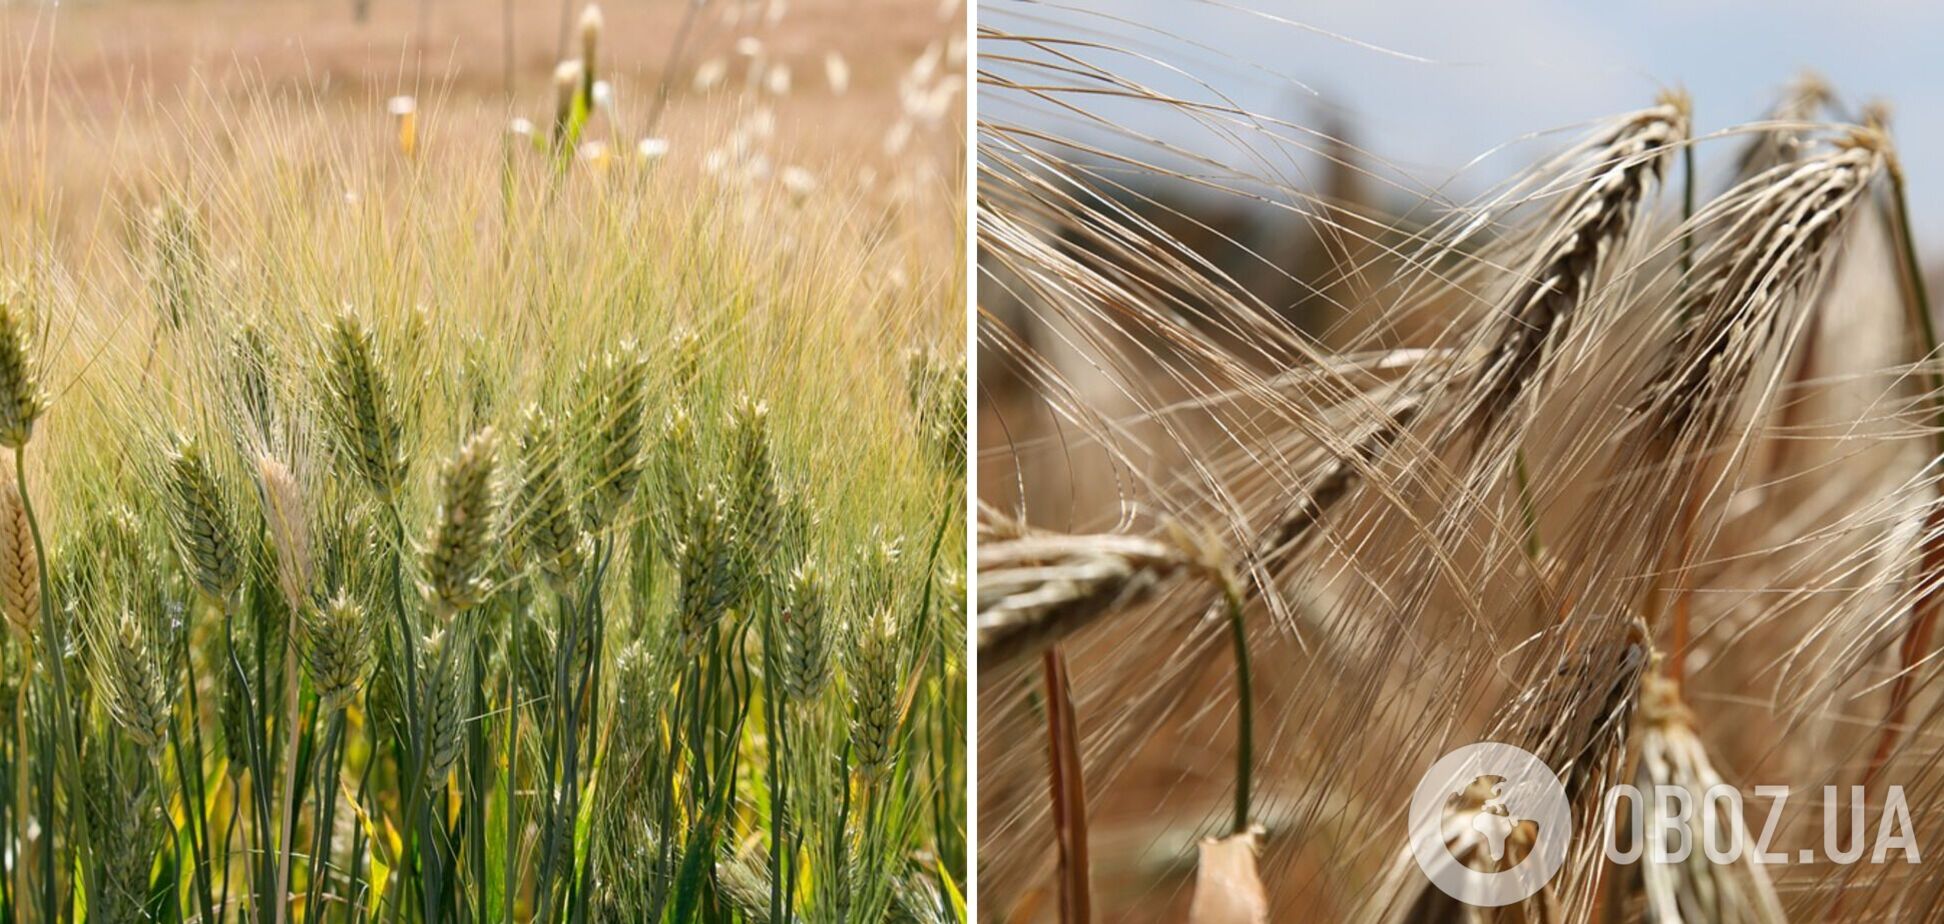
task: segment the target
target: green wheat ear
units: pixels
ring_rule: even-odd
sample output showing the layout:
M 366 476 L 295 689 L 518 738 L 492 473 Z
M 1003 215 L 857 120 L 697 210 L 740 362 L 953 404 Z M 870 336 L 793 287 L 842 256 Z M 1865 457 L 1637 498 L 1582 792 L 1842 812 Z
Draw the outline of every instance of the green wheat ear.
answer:
M 45 401 L 39 389 L 28 343 L 27 320 L 23 308 L 18 304 L 21 294 L 17 290 L 0 296 L 0 445 L 18 451 L 30 440 L 35 422 L 45 408 Z
M 853 699 L 851 738 L 853 760 L 861 775 L 868 780 L 875 780 L 888 769 L 894 757 L 901 707 L 901 664 L 897 622 L 890 608 L 880 607 L 869 616 L 864 625 L 856 627 L 857 639 L 847 670 Z
M 700 651 L 707 632 L 731 610 L 744 588 L 739 587 L 733 514 L 721 488 L 713 481 L 704 483 L 695 497 L 685 507 L 687 517 L 670 550 L 678 575 L 677 629 L 683 652 L 690 654 Z
M 437 630 L 425 638 L 422 648 L 423 667 L 426 749 L 425 781 L 434 787 L 445 780 L 461 754 L 464 741 L 464 724 L 470 709 L 470 688 L 463 683 L 459 653 L 466 648 L 453 631 Z
M 705 345 L 700 334 L 692 328 L 681 328 L 671 336 L 671 351 L 673 355 L 673 374 L 672 383 L 678 398 L 685 401 L 694 399 L 700 384 L 705 357 Z
M 276 394 L 272 382 L 272 372 L 276 367 L 276 356 L 273 347 L 259 326 L 247 322 L 237 333 L 231 346 L 229 358 L 230 378 L 246 422 L 266 446 L 274 446 L 279 422 L 276 404 Z
M 425 579 L 424 592 L 434 611 L 444 617 L 471 608 L 483 600 L 490 590 L 488 545 L 494 529 L 497 505 L 492 484 L 496 461 L 496 437 L 490 426 L 474 435 L 443 468 L 440 475 L 439 507 L 430 535 L 421 556 Z
M 403 449 L 403 426 L 388 381 L 377 363 L 374 334 L 347 312 L 335 318 L 325 343 L 324 384 L 327 417 L 345 461 L 381 501 L 390 501 L 403 486 L 407 464 Z
M 728 430 L 731 456 L 729 474 L 738 550 L 737 563 L 745 598 L 754 593 L 776 555 L 781 504 L 772 460 L 769 427 L 769 409 L 765 403 L 743 394 L 731 407 Z
M 366 611 L 341 591 L 332 601 L 321 607 L 308 608 L 297 626 L 307 648 L 305 665 L 320 702 L 320 708 L 326 712 L 334 712 L 348 705 L 365 679 L 372 657 L 372 630 Z
M 964 477 L 967 425 L 967 409 L 965 383 L 967 368 L 964 356 L 928 350 L 912 350 L 907 354 L 906 369 L 907 394 L 922 437 L 933 461 L 947 478 L 960 479 Z
M 600 533 L 614 522 L 616 515 L 635 497 L 644 469 L 643 453 L 646 441 L 647 361 L 633 341 L 626 341 L 581 371 L 576 392 L 580 417 L 575 427 L 586 489 L 583 499 L 583 513 L 589 533 Z
M 805 560 L 794 569 L 785 583 L 780 621 L 783 639 L 782 674 L 784 689 L 793 701 L 801 704 L 815 701 L 828 683 L 832 673 L 831 662 L 828 590 L 825 578 L 814 560 Z
M 173 708 L 170 686 L 157 663 L 156 652 L 167 645 L 165 640 L 151 638 L 141 621 L 127 611 L 121 611 L 111 624 L 91 634 L 93 680 L 106 711 L 131 740 L 146 748 L 159 749 L 166 739 Z
M 193 440 L 181 437 L 168 456 L 166 489 L 170 535 L 184 567 L 207 600 L 219 606 L 226 605 L 241 585 L 243 574 L 242 551 L 237 541 L 233 517 L 206 458 Z
M 559 593 L 568 593 L 578 579 L 585 560 L 584 536 L 569 497 L 561 464 L 560 430 L 552 416 L 536 406 L 529 406 L 520 438 L 515 538 L 524 561 L 538 567 L 552 589 Z

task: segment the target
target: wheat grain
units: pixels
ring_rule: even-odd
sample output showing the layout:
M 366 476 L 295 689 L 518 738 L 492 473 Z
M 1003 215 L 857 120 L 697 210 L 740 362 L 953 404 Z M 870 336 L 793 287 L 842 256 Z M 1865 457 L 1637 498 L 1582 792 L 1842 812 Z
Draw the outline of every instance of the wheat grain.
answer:
M 852 628 L 856 640 L 849 659 L 847 672 L 853 697 L 850 739 L 853 764 L 866 780 L 876 780 L 890 767 L 902 718 L 902 701 L 899 626 L 890 609 L 881 606 L 867 615 L 863 623 Z
M 344 459 L 381 501 L 391 500 L 403 485 L 406 468 L 403 425 L 393 399 L 390 382 L 380 370 L 373 333 L 348 312 L 337 316 L 327 337 L 324 378 L 327 414 Z
M 790 574 L 784 588 L 780 619 L 784 643 L 783 660 L 783 684 L 790 697 L 799 704 L 813 702 L 818 698 L 829 681 L 832 673 L 831 631 L 827 585 L 817 563 L 812 559 L 797 564 Z
M 302 613 L 310 599 L 314 568 L 310 518 L 304 503 L 302 491 L 288 467 L 265 453 L 256 458 L 259 485 L 262 491 L 269 538 L 276 556 L 278 585 L 291 612 Z
M 514 524 L 524 558 L 539 569 L 557 593 L 566 593 L 578 577 L 585 560 L 584 537 L 570 501 L 562 467 L 559 429 L 553 417 L 536 406 L 528 407 L 519 441 L 519 477 Z
M 371 628 L 366 611 L 346 594 L 341 593 L 323 606 L 306 608 L 298 625 L 306 650 L 305 667 L 320 701 L 320 707 L 330 713 L 348 706 L 366 677 L 371 658 Z
M 489 426 L 470 437 L 440 473 L 440 500 L 432 531 L 421 553 L 421 566 L 426 576 L 425 592 L 435 612 L 444 618 L 478 605 L 490 591 L 488 543 L 493 533 L 497 507 L 493 482 L 496 459 L 495 433 Z
M 39 388 L 28 345 L 27 318 L 20 290 L 0 293 L 0 445 L 18 452 L 32 436 L 34 423 L 46 406 Z
M 205 599 L 216 606 L 228 606 L 243 579 L 243 556 L 236 537 L 235 518 L 218 482 L 197 442 L 185 437 L 178 440 L 167 457 L 170 534 L 178 554 Z
M 40 611 L 40 582 L 35 551 L 19 486 L 10 474 L 0 479 L 0 605 L 11 627 L 24 644 L 31 645 Z

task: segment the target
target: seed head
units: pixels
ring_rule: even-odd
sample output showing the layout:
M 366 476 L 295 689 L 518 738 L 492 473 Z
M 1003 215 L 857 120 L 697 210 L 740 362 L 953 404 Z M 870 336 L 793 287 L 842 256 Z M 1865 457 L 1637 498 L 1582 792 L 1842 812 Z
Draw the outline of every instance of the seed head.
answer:
M 814 561 L 806 560 L 794 568 L 785 585 L 783 605 L 779 616 L 782 638 L 782 677 L 784 688 L 792 700 L 799 703 L 814 701 L 821 693 L 831 677 L 830 631 L 827 588 L 823 575 Z
M 258 475 L 263 494 L 268 536 L 277 560 L 277 580 L 292 613 L 302 611 L 309 596 L 314 565 L 309 518 L 303 502 L 303 493 L 288 468 L 275 458 L 265 454 L 257 458 Z
M 88 919 L 123 922 L 152 920 L 150 877 L 163 826 L 157 798 L 158 776 L 150 766 L 111 746 L 90 746 L 82 756 L 82 792 L 75 795 L 75 809 L 87 813 L 92 834 L 90 875 L 98 880 L 92 889 L 100 904 L 91 899 Z
M 582 49 L 582 57 L 589 73 L 594 72 L 600 37 L 604 24 L 604 18 L 599 5 L 590 3 L 583 10 L 579 20 L 579 31 Z
M 889 608 L 880 608 L 860 627 L 848 669 L 854 699 L 851 726 L 852 757 L 861 774 L 868 780 L 875 780 L 891 765 L 901 718 L 901 675 L 896 622 Z
M 26 643 L 31 644 L 39 615 L 41 590 L 36 556 L 23 498 L 10 469 L 0 480 L 0 606 L 9 624 Z
M 91 663 L 91 675 L 107 712 L 132 740 L 147 748 L 159 748 L 166 738 L 172 707 L 172 696 L 158 661 L 158 652 L 167 646 L 166 639 L 152 639 L 142 622 L 126 611 L 122 611 L 107 625 L 99 627 L 90 637 L 94 657 Z
M 320 708 L 328 713 L 345 707 L 355 695 L 368 670 L 372 651 L 370 623 L 366 611 L 341 591 L 331 602 L 321 607 L 307 608 L 299 626 L 306 648 L 306 667 L 320 700 Z
M 920 434 L 940 471 L 956 481 L 963 478 L 965 462 L 967 415 L 965 384 L 966 367 L 963 355 L 951 356 L 932 351 L 914 350 L 907 355 L 906 377 L 907 391 Z
M 495 457 L 495 432 L 489 427 L 474 435 L 444 467 L 441 473 L 440 505 L 432 531 L 421 557 L 426 581 L 424 592 L 435 611 L 447 616 L 477 605 L 489 592 L 487 548 L 497 511 L 493 488 Z
M 45 407 L 29 352 L 25 314 L 17 293 L 0 296 L 0 445 L 17 451 L 31 439 L 34 423 Z
M 875 529 L 871 537 L 857 548 L 855 562 L 855 583 L 853 589 L 853 604 L 859 611 L 872 612 L 882 608 L 894 608 L 898 602 L 901 591 L 900 571 L 903 547 L 900 542 L 885 535 L 882 529 Z
M 150 284 L 156 299 L 158 311 L 171 329 L 181 330 L 186 320 L 194 316 L 201 301 L 209 261 L 200 221 L 195 211 L 180 199 L 172 197 L 151 211 L 148 231 L 153 252 Z
M 739 563 L 750 578 L 754 579 L 775 555 L 779 502 L 771 456 L 767 405 L 745 395 L 738 398 L 730 412 L 731 474 L 737 533 L 741 546 Z
M 732 513 L 720 488 L 713 481 L 703 485 L 699 493 L 687 507 L 688 516 L 680 531 L 676 532 L 672 550 L 678 577 L 678 632 L 683 651 L 690 656 L 699 651 L 708 632 L 734 605 L 738 595 L 735 543 Z
M 694 329 L 684 328 L 677 331 L 672 338 L 672 351 L 674 355 L 674 374 L 673 383 L 680 397 L 686 400 L 692 398 L 700 381 L 705 353 L 705 348 L 701 336 Z
M 243 573 L 241 549 L 236 539 L 235 522 L 214 474 L 196 443 L 183 437 L 168 456 L 167 496 L 171 537 L 183 566 L 201 593 L 211 602 L 225 606 L 241 584 Z
M 599 532 L 613 523 L 617 513 L 633 499 L 643 472 L 643 449 L 647 438 L 645 413 L 647 362 L 633 342 L 626 342 L 581 374 L 579 405 L 583 417 L 578 427 L 586 489 L 583 512 L 589 532 Z
M 554 143 L 558 149 L 567 149 L 571 154 L 571 146 L 577 139 L 578 126 L 576 120 L 576 111 L 581 102 L 581 89 L 586 69 L 582 61 L 568 59 L 557 66 L 554 77 L 557 100 L 556 118 L 554 129 Z
M 403 446 L 403 427 L 387 380 L 378 366 L 373 333 L 349 314 L 340 315 L 333 324 L 326 343 L 324 389 L 326 393 L 327 415 L 344 459 L 382 502 L 391 500 L 403 484 L 406 468 Z
M 551 416 L 536 407 L 529 408 L 520 441 L 520 461 L 516 539 L 526 561 L 538 567 L 556 592 L 565 592 L 577 581 L 584 561 L 584 539 L 567 492 L 560 462 L 562 452 L 557 425 Z
M 274 350 L 260 328 L 253 324 L 245 324 L 238 333 L 231 347 L 230 366 L 232 384 L 245 425 L 266 444 L 270 444 L 278 423 L 276 399 L 270 376 L 275 364 Z
M 426 748 L 425 780 L 435 786 L 444 781 L 460 756 L 463 742 L 463 726 L 470 708 L 468 687 L 461 682 L 460 657 L 463 647 L 451 633 L 440 629 L 426 638 L 422 647 L 424 662 L 422 672 L 425 694 L 422 705 L 425 710 Z

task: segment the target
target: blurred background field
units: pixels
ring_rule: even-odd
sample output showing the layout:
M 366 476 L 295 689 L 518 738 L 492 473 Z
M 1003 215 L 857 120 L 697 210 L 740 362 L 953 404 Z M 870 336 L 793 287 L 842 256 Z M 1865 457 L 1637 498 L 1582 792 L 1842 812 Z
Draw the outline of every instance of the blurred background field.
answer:
M 413 96 L 420 107 L 423 150 L 495 151 L 508 120 L 523 117 L 544 128 L 555 110 L 554 66 L 573 55 L 579 3 L 369 0 L 362 21 L 354 4 L 296 0 L 117 0 L 110 2 L 10 3 L 0 8 L 0 71 L 9 83 L 0 115 L 11 129 L 0 143 L 6 206 L 17 209 L 39 189 L 59 196 L 63 222 L 91 212 L 98 196 L 118 194 L 166 161 L 194 156 L 196 143 L 217 134 L 220 114 L 233 114 L 246 134 L 251 113 L 282 113 L 278 130 L 316 133 L 313 144 L 385 143 L 396 131 L 385 105 L 395 96 Z M 633 158 L 643 136 L 661 138 L 677 168 L 752 171 L 773 182 L 787 170 L 862 206 L 951 183 L 962 142 L 963 6 L 929 0 L 772 2 L 631 2 L 607 5 L 602 67 L 615 109 L 589 135 L 619 159 Z M 327 118 L 291 125 L 288 110 L 293 103 Z M 728 163 L 738 146 L 746 149 L 745 163 Z M 666 110 L 653 114 L 665 88 Z

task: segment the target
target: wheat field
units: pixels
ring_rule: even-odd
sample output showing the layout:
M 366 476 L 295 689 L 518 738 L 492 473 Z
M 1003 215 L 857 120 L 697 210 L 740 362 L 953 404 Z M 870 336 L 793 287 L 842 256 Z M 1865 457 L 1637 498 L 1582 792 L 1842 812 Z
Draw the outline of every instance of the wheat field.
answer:
M 963 7 L 875 2 L 880 31 L 860 38 L 836 4 L 333 4 L 199 2 L 9 6 L 0 13 L 0 427 L 9 465 L 0 499 L 5 676 L 0 916 L 9 921 L 933 921 L 966 919 L 966 787 Z

